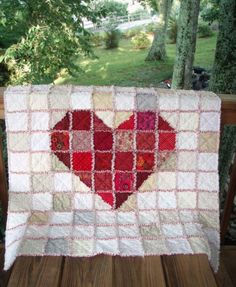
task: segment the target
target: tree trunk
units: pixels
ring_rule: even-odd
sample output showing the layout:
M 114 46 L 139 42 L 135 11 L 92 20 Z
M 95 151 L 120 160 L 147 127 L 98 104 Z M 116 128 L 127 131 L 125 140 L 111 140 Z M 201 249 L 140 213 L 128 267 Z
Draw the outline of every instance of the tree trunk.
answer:
M 200 0 L 185 0 L 181 1 L 179 21 L 177 41 L 176 52 L 176 57 L 173 74 L 172 84 L 172 88 L 179 89 L 192 89 L 192 71 L 193 67 L 194 57 L 196 46 L 197 29 L 199 10 Z
M 210 90 L 217 92 L 232 93 L 236 93 L 236 0 L 221 0 L 220 8 L 219 21 L 219 32 L 217 40 L 215 59 L 213 70 L 210 83 Z
M 174 0 L 160 0 L 159 3 L 159 11 L 160 23 L 158 28 L 155 32 L 153 42 L 148 54 L 145 60 L 148 61 L 164 60 L 166 57 L 166 38 L 168 23 L 169 18 L 173 1 Z

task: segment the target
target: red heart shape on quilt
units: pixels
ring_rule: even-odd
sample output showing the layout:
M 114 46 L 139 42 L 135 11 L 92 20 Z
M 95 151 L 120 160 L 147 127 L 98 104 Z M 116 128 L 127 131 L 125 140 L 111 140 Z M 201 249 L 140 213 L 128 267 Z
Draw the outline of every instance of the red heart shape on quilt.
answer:
M 133 193 L 143 184 L 152 173 L 157 171 L 158 167 L 162 164 L 175 149 L 176 139 L 176 133 L 169 123 L 161 117 L 158 113 L 149 111 L 145 112 L 138 112 L 132 115 L 117 127 L 113 129 L 109 127 L 92 111 L 69 111 L 54 127 L 51 132 L 51 149 L 61 162 L 76 174 L 84 184 L 91 188 L 107 203 L 114 209 L 119 208 L 128 198 Z

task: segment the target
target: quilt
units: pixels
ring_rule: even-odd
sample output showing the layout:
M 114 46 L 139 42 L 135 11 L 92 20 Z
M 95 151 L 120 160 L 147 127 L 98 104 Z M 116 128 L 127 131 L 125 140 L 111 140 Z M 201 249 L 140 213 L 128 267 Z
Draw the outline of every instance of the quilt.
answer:
M 218 157 L 221 100 L 214 93 L 149 88 L 97 87 L 40 85 L 9 87 L 5 93 L 5 112 L 7 135 L 9 174 L 9 203 L 6 236 L 5 271 L 10 267 L 18 255 L 39 256 L 45 255 L 60 256 L 93 256 L 100 253 L 124 256 L 136 256 L 172 254 L 207 254 L 213 269 L 217 271 L 219 246 Z

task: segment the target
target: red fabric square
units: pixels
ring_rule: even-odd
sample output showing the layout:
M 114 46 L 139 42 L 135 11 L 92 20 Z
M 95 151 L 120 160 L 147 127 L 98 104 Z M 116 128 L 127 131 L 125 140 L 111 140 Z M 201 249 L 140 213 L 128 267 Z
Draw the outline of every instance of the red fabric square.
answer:
M 95 181 L 95 189 L 101 191 L 107 191 L 112 190 L 112 173 L 108 172 L 105 172 L 101 173 L 95 173 L 94 177 Z
M 65 131 L 61 132 L 57 131 L 59 132 L 52 132 L 51 137 L 51 149 L 54 151 L 68 151 L 69 149 L 69 132 Z
M 89 111 L 74 111 L 72 114 L 72 126 L 73 130 L 90 130 L 91 124 L 91 115 Z
M 118 191 L 131 191 L 133 190 L 134 176 L 132 173 L 116 173 L 115 176 L 115 190 Z
M 101 153 L 103 152 L 96 152 L 95 155 L 95 170 L 111 170 L 112 153 L 105 152 Z
M 158 146 L 160 151 L 169 150 L 173 150 L 175 149 L 176 141 L 176 134 L 174 133 L 170 133 L 166 132 L 168 133 L 159 133 L 159 139 Z
M 70 124 L 70 114 L 68 111 L 65 116 L 53 127 L 53 130 L 69 130 Z
M 112 192 L 98 192 L 97 194 L 106 202 L 111 206 L 115 205 L 114 204 L 114 196 Z
M 155 141 L 156 141 L 155 137 L 155 133 L 151 132 L 138 132 L 137 135 L 136 139 L 137 149 L 140 150 L 148 150 L 153 151 L 155 148 Z
M 153 170 L 154 164 L 154 154 L 152 153 L 137 153 L 136 164 L 136 169 L 139 170 L 147 170 L 145 171 Z
M 113 141 L 113 137 L 111 132 L 95 132 L 94 135 L 94 145 L 95 151 L 100 150 L 111 150 L 112 148 Z
M 134 157 L 132 152 L 118 152 L 116 153 L 115 154 L 115 168 L 116 170 L 131 171 L 133 168 L 133 163 Z
M 75 172 L 75 175 L 78 176 L 79 176 L 80 180 L 84 183 L 89 187 L 91 188 L 92 186 L 92 172 Z
M 60 152 L 55 152 L 55 154 L 61 162 L 63 162 L 65 166 L 66 166 L 70 169 L 71 168 L 70 153 L 68 152 L 62 152 L 64 153 Z
M 156 117 L 156 113 L 152 112 L 138 112 L 137 115 L 137 128 L 140 130 L 154 130 L 155 128 Z
M 73 155 L 73 169 L 76 171 L 91 171 L 92 167 L 92 153 L 88 152 L 74 152 Z

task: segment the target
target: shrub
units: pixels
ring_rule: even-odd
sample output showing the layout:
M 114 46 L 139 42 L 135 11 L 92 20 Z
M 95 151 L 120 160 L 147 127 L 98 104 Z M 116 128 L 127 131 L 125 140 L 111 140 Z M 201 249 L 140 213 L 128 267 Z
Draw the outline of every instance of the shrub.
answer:
M 140 33 L 143 29 L 144 28 L 138 27 L 134 28 L 128 30 L 124 33 L 124 37 L 127 39 L 129 39 L 135 36 Z
M 146 33 L 142 32 L 141 32 L 132 38 L 132 42 L 135 48 L 138 49 L 143 49 L 147 48 L 150 44 L 150 41 Z
M 121 34 L 119 30 L 115 28 L 116 29 L 112 29 L 108 31 L 106 31 L 105 38 L 105 45 L 106 49 L 110 49 L 117 48 L 119 46 L 119 42 L 120 40 Z
M 200 22 L 198 25 L 198 37 L 200 38 L 211 37 L 213 35 L 213 31 L 212 31 L 210 26 L 206 23 L 204 22 Z
M 96 33 L 92 35 L 91 38 L 91 42 L 93 46 L 98 47 L 102 45 L 104 41 L 105 35 L 102 33 Z
M 147 33 L 153 33 L 157 30 L 158 26 L 157 24 L 153 23 L 149 23 L 148 26 L 147 24 L 145 29 Z

